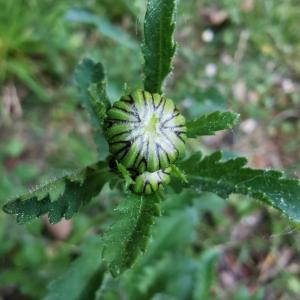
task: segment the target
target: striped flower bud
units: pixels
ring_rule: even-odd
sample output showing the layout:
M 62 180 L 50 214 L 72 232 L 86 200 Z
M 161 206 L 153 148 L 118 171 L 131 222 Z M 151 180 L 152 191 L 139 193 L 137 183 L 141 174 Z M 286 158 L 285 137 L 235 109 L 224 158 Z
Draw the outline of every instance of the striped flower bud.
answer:
M 162 190 L 164 186 L 170 183 L 170 176 L 171 168 L 167 168 L 167 169 L 154 172 L 151 173 L 146 171 L 140 175 L 135 179 L 135 183 L 132 188 L 133 191 L 137 194 L 144 194 L 148 195 L 153 193 L 159 190 Z
M 146 171 L 149 172 L 155 172 L 159 170 L 164 170 L 177 160 L 185 151 L 186 132 L 185 119 L 179 112 L 175 106 L 173 101 L 158 94 L 150 94 L 149 92 L 138 90 L 128 96 L 123 97 L 112 106 L 108 111 L 104 126 L 106 138 L 107 138 L 112 156 L 127 168 L 141 174 Z

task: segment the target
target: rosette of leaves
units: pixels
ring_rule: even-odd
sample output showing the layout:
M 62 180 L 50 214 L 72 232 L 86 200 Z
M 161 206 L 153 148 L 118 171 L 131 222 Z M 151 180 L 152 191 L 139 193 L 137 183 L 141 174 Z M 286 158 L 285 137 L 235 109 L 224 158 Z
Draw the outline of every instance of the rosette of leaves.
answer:
M 115 221 L 103 235 L 100 249 L 104 263 L 115 277 L 132 266 L 140 252 L 145 251 L 154 219 L 160 215 L 161 199 L 171 199 L 177 194 L 193 191 L 193 195 L 200 195 L 205 192 L 216 193 L 219 197 L 226 198 L 233 193 L 247 195 L 279 210 L 295 222 L 300 222 L 300 180 L 286 178 L 282 172 L 271 170 L 256 170 L 246 167 L 247 159 L 239 157 L 227 160 L 220 151 L 204 157 L 199 151 L 189 156 L 185 155 L 186 140 L 206 135 L 213 135 L 216 131 L 233 128 L 239 117 L 237 113 L 226 111 L 218 111 L 200 116 L 192 120 L 186 120 L 164 92 L 164 82 L 171 70 L 172 62 L 176 47 L 173 38 L 175 23 L 176 0 L 148 0 L 147 10 L 144 23 L 144 42 L 142 48 L 144 59 L 144 86 L 114 102 L 107 97 L 105 72 L 101 63 L 96 63 L 90 59 L 84 59 L 76 69 L 75 78 L 80 91 L 83 105 L 90 115 L 99 154 L 102 160 L 80 170 L 65 174 L 7 203 L 4 207 L 5 213 L 17 215 L 17 221 L 23 223 L 47 213 L 51 222 L 56 223 L 63 217 L 69 219 L 84 205 L 100 193 L 103 186 L 107 183 L 120 194 L 118 207 L 114 210 Z

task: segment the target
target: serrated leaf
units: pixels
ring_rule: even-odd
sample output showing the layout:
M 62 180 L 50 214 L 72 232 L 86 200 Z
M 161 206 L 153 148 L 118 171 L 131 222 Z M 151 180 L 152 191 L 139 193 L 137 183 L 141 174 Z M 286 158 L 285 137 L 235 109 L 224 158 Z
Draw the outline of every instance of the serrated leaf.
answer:
M 98 147 L 99 159 L 103 159 L 107 156 L 108 152 L 108 145 L 103 135 L 102 125 L 104 120 L 106 116 L 106 110 L 110 107 L 110 103 L 107 96 L 106 91 L 106 78 L 103 66 L 101 63 L 95 63 L 92 59 L 85 58 L 80 62 L 75 71 L 74 77 L 77 85 L 80 91 L 80 99 L 83 106 L 87 111 L 90 117 L 91 123 L 94 129 L 94 140 Z
M 144 44 L 142 49 L 145 61 L 144 69 L 145 77 L 144 86 L 147 91 L 161 94 L 162 85 L 166 77 L 171 70 L 171 62 L 175 52 L 176 47 L 173 39 L 173 35 L 175 27 L 175 18 L 176 0 L 148 0 L 147 10 L 144 23 Z
M 154 217 L 159 216 L 159 199 L 157 195 L 141 196 L 129 194 L 127 198 L 123 200 L 115 210 L 116 222 L 108 229 L 103 238 L 103 258 L 106 262 L 113 276 L 117 276 L 125 270 L 131 267 L 140 252 L 145 250 L 150 234 L 150 229 L 154 221 Z
M 289 179 L 285 178 L 282 172 L 271 170 L 267 170 L 251 169 L 244 166 L 248 163 L 246 158 L 237 158 L 223 161 L 221 152 L 216 152 L 211 155 L 201 159 L 201 154 L 196 154 L 191 157 L 178 166 L 186 172 L 189 182 L 189 186 L 201 192 L 204 191 L 213 192 L 224 198 L 233 193 L 243 194 L 262 201 L 270 205 L 284 213 L 291 219 L 300 223 L 300 180 L 294 179 Z
M 95 164 L 74 172 L 68 173 L 45 184 L 38 187 L 30 192 L 11 201 L 4 205 L 3 209 L 7 214 L 16 214 L 18 223 L 25 223 L 30 221 L 35 218 L 47 213 L 51 223 L 58 223 L 63 217 L 69 219 L 79 210 L 81 206 L 86 204 L 101 191 L 102 187 L 110 178 L 111 174 L 109 168 L 105 162 L 99 162 Z
M 74 74 L 76 83 L 80 90 L 81 98 L 80 96 L 81 102 L 84 107 L 88 112 L 91 118 L 92 125 L 97 129 L 102 128 L 103 116 L 99 114 L 99 108 L 105 107 L 109 107 L 109 102 L 106 93 L 106 78 L 102 63 L 95 63 L 92 59 L 84 58 L 78 65 L 76 69 Z
M 239 114 L 231 112 L 223 112 L 217 111 L 212 113 L 203 115 L 191 121 L 187 122 L 187 134 L 189 138 L 195 138 L 198 136 L 210 135 L 214 135 L 216 131 L 232 128 L 237 122 L 239 118 Z
M 96 299 L 96 293 L 101 284 L 105 272 L 105 268 L 102 264 L 101 259 L 101 239 L 93 237 L 86 241 L 81 248 L 81 254 L 79 258 L 75 260 L 65 274 L 52 282 L 50 284 L 48 288 L 48 293 L 44 300 L 59 300 L 63 299 L 74 300 Z

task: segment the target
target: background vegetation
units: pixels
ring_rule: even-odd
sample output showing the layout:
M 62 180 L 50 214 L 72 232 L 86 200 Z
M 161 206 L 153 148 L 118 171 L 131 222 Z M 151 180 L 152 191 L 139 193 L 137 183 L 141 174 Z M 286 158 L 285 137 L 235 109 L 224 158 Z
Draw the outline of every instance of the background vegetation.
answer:
M 0 100 L 0 204 L 31 186 L 41 183 L 65 169 L 84 166 L 95 161 L 98 155 L 92 137 L 92 131 L 82 108 L 73 78 L 75 66 L 82 57 L 88 56 L 105 64 L 109 81 L 108 90 L 110 97 L 116 99 L 126 91 L 141 86 L 140 79 L 142 59 L 139 49 L 142 19 L 145 11 L 145 0 L 87 1 L 44 1 L 0 0 Z M 300 6 L 297 0 L 278 1 L 274 0 L 239 0 L 221 1 L 192 0 L 180 2 L 176 37 L 178 44 L 174 71 L 167 84 L 168 93 L 181 107 L 186 115 L 194 116 L 218 109 L 231 108 L 241 114 L 241 123 L 233 131 L 194 141 L 192 147 L 208 152 L 214 149 L 225 148 L 229 157 L 237 153 L 249 156 L 251 167 L 283 169 L 293 176 L 299 176 L 300 106 L 300 40 L 298 34 Z M 299 235 L 296 227 L 276 212 L 239 197 L 233 197 L 227 202 L 207 194 L 196 208 L 182 211 L 170 222 L 166 216 L 161 222 L 168 231 L 160 232 L 162 252 L 175 246 L 167 238 L 176 232 L 181 238 L 182 249 L 187 252 L 186 245 L 192 241 L 193 248 L 201 254 L 197 267 L 200 281 L 197 299 L 296 299 L 300 292 Z M 46 294 L 48 283 L 66 271 L 74 259 L 83 251 L 81 245 L 96 245 L 92 238 L 101 233 L 110 221 L 110 211 L 117 199 L 107 198 L 108 191 L 104 190 L 100 199 L 95 199 L 71 221 L 65 221 L 54 226 L 47 223 L 46 219 L 37 220 L 26 226 L 17 225 L 13 218 L 0 213 L 0 299 L 40 299 Z M 189 278 L 184 276 L 173 278 L 172 283 L 159 288 L 155 282 L 167 276 L 164 272 L 186 275 L 193 266 L 187 259 L 173 267 L 174 256 L 166 252 L 161 260 L 151 257 L 151 252 L 135 265 L 137 269 L 147 262 L 154 266 L 147 269 L 147 280 L 138 282 L 139 293 L 131 290 L 131 299 L 139 299 L 154 286 L 157 293 L 164 289 L 170 297 L 189 289 Z M 121 295 L 106 295 L 107 299 L 122 299 Z M 165 207 L 180 205 L 174 198 L 174 203 L 167 203 Z M 125 282 L 130 282 L 130 272 Z

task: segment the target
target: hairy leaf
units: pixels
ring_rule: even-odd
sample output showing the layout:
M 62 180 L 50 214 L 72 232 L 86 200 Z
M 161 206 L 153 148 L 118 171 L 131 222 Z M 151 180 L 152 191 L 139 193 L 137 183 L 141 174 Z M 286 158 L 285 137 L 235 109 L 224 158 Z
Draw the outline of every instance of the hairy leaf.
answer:
M 101 239 L 94 237 L 85 242 L 85 243 L 82 247 L 80 257 L 74 261 L 66 273 L 49 284 L 48 290 L 48 294 L 43 300 L 59 300 L 63 299 L 74 300 L 96 299 L 96 293 L 101 284 L 105 272 L 105 268 L 101 262 Z
M 239 158 L 231 159 L 226 161 L 222 160 L 222 152 L 216 152 L 209 156 L 201 158 L 201 154 L 198 153 L 192 156 L 187 160 L 181 163 L 180 166 L 186 173 L 191 187 L 200 191 L 206 191 L 213 192 L 224 198 L 233 193 L 247 195 L 270 205 L 284 213 L 291 219 L 298 222 L 300 221 L 300 180 L 294 179 L 288 179 L 284 177 L 282 172 L 271 170 L 264 170 L 252 169 L 245 167 L 247 160 L 244 158 Z
M 99 154 L 99 159 L 103 159 L 107 156 L 108 152 L 108 145 L 103 135 L 102 128 L 103 122 L 106 116 L 106 110 L 110 107 L 110 103 L 107 96 L 106 91 L 106 78 L 102 63 L 96 63 L 90 59 L 86 58 L 80 62 L 75 71 L 75 80 L 78 87 L 80 91 L 80 99 L 82 104 L 89 114 L 90 115 L 91 123 L 94 129 L 94 140 L 97 145 Z
M 122 201 L 116 209 L 116 221 L 108 230 L 104 236 L 103 245 L 104 245 L 103 256 L 113 276 L 117 276 L 132 265 L 139 254 L 139 252 L 145 250 L 150 233 L 150 228 L 154 221 L 154 217 L 159 215 L 159 199 L 157 195 L 145 196 L 139 196 L 131 194 Z
M 239 118 L 239 114 L 231 112 L 221 112 L 217 111 L 212 113 L 201 116 L 191 121 L 187 122 L 187 133 L 188 137 L 193 138 L 199 136 L 210 135 L 214 135 L 216 131 L 232 128 L 237 122 Z
M 17 215 L 17 221 L 20 223 L 25 223 L 35 218 L 47 213 L 51 223 L 58 223 L 63 217 L 69 219 L 79 210 L 81 206 L 86 204 L 95 196 L 100 192 L 103 186 L 109 179 L 110 173 L 109 168 L 105 162 L 99 162 L 80 170 L 66 174 L 47 183 L 38 187 L 27 194 L 21 196 L 16 199 L 11 201 L 4 205 L 3 209 L 6 213 Z
M 144 86 L 147 91 L 161 94 L 162 83 L 171 70 L 171 62 L 175 52 L 176 47 L 173 38 L 173 34 L 175 26 L 175 16 L 176 0 L 148 0 L 147 10 L 145 18 L 144 29 L 144 38 L 143 53 L 145 61 L 144 69 L 145 77 Z

